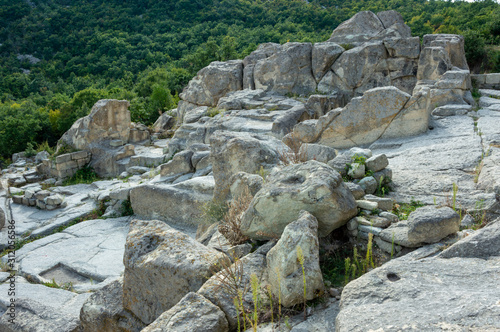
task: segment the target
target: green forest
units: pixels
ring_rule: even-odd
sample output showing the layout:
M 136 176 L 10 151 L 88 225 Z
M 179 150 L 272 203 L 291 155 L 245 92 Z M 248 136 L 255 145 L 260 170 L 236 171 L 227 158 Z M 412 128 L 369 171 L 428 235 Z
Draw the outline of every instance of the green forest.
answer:
M 492 0 L 474 2 L 431 0 L 309 0 L 161 0 L 0 0 L 0 156 L 6 160 L 15 152 L 22 151 L 28 146 L 53 146 L 75 120 L 87 114 L 97 100 L 105 98 L 128 99 L 133 121 L 151 125 L 160 113 L 175 107 L 179 93 L 196 72 L 213 61 L 243 58 L 263 42 L 285 43 L 289 41 L 308 42 L 325 41 L 339 24 L 359 11 L 368 10 L 375 12 L 392 9 L 399 11 L 416 36 L 433 33 L 456 33 L 465 35 L 467 57 L 472 71 L 479 72 L 500 72 L 500 5 Z

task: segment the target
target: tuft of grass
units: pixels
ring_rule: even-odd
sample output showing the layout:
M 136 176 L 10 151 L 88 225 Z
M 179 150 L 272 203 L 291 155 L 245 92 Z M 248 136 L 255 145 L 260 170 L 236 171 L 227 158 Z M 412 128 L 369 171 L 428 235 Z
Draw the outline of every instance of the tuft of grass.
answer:
M 122 216 L 130 216 L 134 214 L 134 212 L 132 208 L 130 200 L 124 200 L 122 203 Z
M 51 280 L 53 281 L 47 282 L 42 282 L 41 284 L 47 287 L 53 288 L 62 289 L 70 291 L 73 291 L 73 285 L 71 282 L 62 284 L 60 285 L 56 283 L 54 279 Z
M 410 203 L 403 203 L 395 204 L 393 209 L 392 212 L 398 216 L 399 220 L 407 220 L 410 213 L 416 210 L 417 208 L 425 206 L 426 205 L 419 201 L 415 201 L 412 197 Z
M 211 107 L 213 108 L 208 108 L 206 115 L 209 117 L 214 117 L 219 114 L 223 114 L 225 111 L 225 109 L 221 109 L 215 108 Z
M 39 152 L 45 151 L 49 153 L 51 155 L 55 153 L 54 148 L 50 147 L 50 146 L 48 143 L 48 141 L 46 141 L 39 143 L 37 146 L 36 151 Z
M 303 298 L 304 316 L 304 320 L 306 320 L 307 316 L 307 308 L 306 303 L 307 299 L 306 284 L 306 278 L 304 264 L 304 256 L 302 248 L 298 245 L 296 249 L 297 255 L 297 259 L 301 267 L 303 279 Z
M 342 44 L 338 44 L 346 50 L 344 51 L 347 51 L 355 47 L 353 44 L 348 43 L 344 43 Z
M 213 200 L 206 203 L 201 207 L 202 213 L 202 218 L 204 222 L 208 224 L 212 224 L 220 221 L 222 221 L 229 208 L 227 204 L 223 201 L 215 201 Z
M 34 157 L 36 154 L 37 153 L 33 146 L 33 145 L 30 141 L 27 145 L 25 152 L 25 157 L 28 158 Z
M 99 177 L 91 166 L 87 164 L 82 168 L 77 171 L 73 176 L 65 180 L 63 183 L 64 186 L 79 184 L 90 184 L 100 179 L 99 178 Z
M 236 245 L 244 243 L 250 239 L 246 236 L 241 233 L 241 219 L 244 213 L 248 208 L 253 198 L 247 186 L 245 188 L 240 196 L 233 199 L 228 205 L 228 209 L 223 218 L 223 221 L 218 227 L 219 232 L 233 245 Z

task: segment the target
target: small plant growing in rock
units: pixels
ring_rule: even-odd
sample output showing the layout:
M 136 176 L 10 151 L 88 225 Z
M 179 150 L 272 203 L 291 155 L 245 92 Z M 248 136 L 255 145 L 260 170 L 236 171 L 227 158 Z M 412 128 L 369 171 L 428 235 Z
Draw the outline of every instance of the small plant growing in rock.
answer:
M 30 141 L 27 145 L 25 152 L 25 156 L 26 158 L 30 158 L 36 155 L 37 152 L 36 151 L 34 148 L 32 143 Z
M 241 219 L 243 214 L 248 208 L 253 197 L 252 196 L 247 188 L 245 188 L 240 196 L 233 199 L 229 204 L 228 209 L 226 213 L 223 218 L 223 221 L 218 227 L 219 232 L 233 245 L 240 244 L 246 242 L 249 238 L 241 233 Z
M 130 200 L 124 200 L 122 203 L 122 216 L 130 216 L 134 214 L 134 212 L 132 208 Z
M 296 249 L 297 253 L 297 258 L 299 263 L 301 267 L 303 279 L 303 298 L 304 316 L 304 320 L 306 319 L 307 309 L 306 303 L 307 299 L 306 292 L 306 278 L 304 264 L 304 257 L 302 249 L 299 245 Z
M 395 204 L 393 209 L 392 212 L 397 215 L 399 220 L 407 220 L 410 213 L 416 210 L 417 208 L 425 206 L 426 205 L 419 201 L 417 201 L 412 198 L 410 202 L 411 203 L 403 203 Z
M 203 220 L 208 224 L 212 224 L 221 221 L 224 217 L 228 210 L 228 206 L 225 202 L 221 201 L 209 201 L 201 207 Z
M 67 179 L 63 182 L 64 187 L 65 186 L 77 184 L 90 184 L 98 180 L 99 180 L 99 178 L 97 174 L 91 166 L 87 164 L 82 168 L 77 171 L 73 176 Z

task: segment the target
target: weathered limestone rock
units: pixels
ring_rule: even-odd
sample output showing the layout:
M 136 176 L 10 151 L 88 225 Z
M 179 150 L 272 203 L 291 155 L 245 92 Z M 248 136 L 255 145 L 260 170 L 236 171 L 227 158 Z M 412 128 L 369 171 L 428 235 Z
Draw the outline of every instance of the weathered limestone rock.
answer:
M 182 331 L 202 332 L 228 332 L 228 323 L 224 314 L 220 309 L 204 297 L 196 293 L 191 292 L 184 297 L 175 306 L 161 314 L 154 322 L 141 331 L 144 332 Z
M 321 295 L 324 290 L 324 285 L 321 270 L 319 264 L 319 243 L 317 235 L 318 229 L 318 223 L 315 217 L 306 211 L 301 211 L 298 219 L 286 226 L 280 239 L 267 255 L 267 269 L 273 294 L 277 296 L 281 294 L 282 305 L 288 307 L 304 302 L 304 288 L 302 267 L 299 261 L 298 250 L 300 250 L 302 256 L 306 281 L 306 296 L 307 300 L 311 300 Z
M 215 182 L 214 199 L 223 199 L 228 195 L 231 176 L 239 172 L 256 173 L 262 167 L 268 170 L 278 163 L 278 152 L 286 150 L 286 146 L 275 138 L 268 136 L 252 134 L 221 131 L 217 131 L 212 135 L 210 140 L 212 164 Z
M 311 213 L 318 219 L 319 227 L 319 236 L 326 236 L 333 230 L 343 225 L 357 213 L 356 205 L 352 194 L 345 186 L 339 173 L 328 166 L 316 161 L 309 161 L 305 163 L 287 166 L 279 171 L 274 172 L 269 175 L 262 189 L 256 194 L 242 218 L 241 230 L 243 234 L 255 239 L 267 239 L 280 236 L 286 226 L 297 218 L 301 210 L 305 210 Z
M 362 97 L 354 98 L 330 124 L 323 132 L 319 138 L 318 143 L 332 147 L 339 148 L 346 148 L 371 143 L 377 140 L 384 132 L 391 122 L 404 106 L 410 98 L 409 95 L 394 87 L 383 87 L 366 91 Z
M 161 219 L 175 224 L 187 226 L 196 227 L 203 220 L 202 213 L 202 205 L 212 200 L 214 185 L 214 178 L 209 176 L 195 178 L 179 183 L 172 185 L 146 185 L 134 187 L 130 192 L 130 199 L 133 211 L 138 216 L 151 219 Z
M 262 187 L 264 180 L 260 175 L 256 174 L 251 174 L 243 172 L 239 172 L 231 177 L 230 181 L 231 183 L 230 188 L 230 192 L 232 197 L 240 197 L 245 193 L 246 189 L 250 195 L 254 196 Z
M 435 243 L 447 236 L 459 231 L 460 221 L 459 215 L 449 207 L 424 206 L 416 210 L 409 215 L 408 220 L 397 223 L 392 225 L 388 228 L 381 232 L 379 236 L 384 240 L 390 242 L 394 241 L 396 243 L 406 247 L 416 247 L 420 246 L 424 243 Z
M 193 155 L 193 151 L 185 150 L 174 155 L 173 159 L 168 162 L 168 163 L 161 165 L 161 169 L 160 174 L 163 176 L 181 175 L 193 172 L 194 168 L 192 164 L 191 159 Z
M 89 115 L 78 120 L 71 127 L 61 138 L 58 144 L 58 151 L 64 143 L 79 150 L 87 150 L 95 144 L 106 139 L 113 140 L 119 139 L 125 142 L 129 140 L 131 120 L 128 108 L 130 104 L 128 101 L 110 100 L 100 100 L 93 106 Z
M 337 154 L 336 150 L 330 147 L 318 144 L 305 143 L 301 145 L 299 151 L 299 155 L 304 157 L 305 160 L 315 160 L 320 162 L 325 163 L 335 158 Z
M 462 330 L 494 331 L 500 329 L 498 299 L 500 295 L 500 290 L 497 286 L 500 261 L 498 252 L 486 259 L 457 257 L 446 259 L 440 257 L 414 258 L 404 256 L 393 260 L 351 282 L 343 289 L 339 315 L 336 319 L 336 332 L 366 331 L 367 325 L 374 331 L 411 331 Z M 422 253 L 424 257 L 437 251 L 437 248 L 429 253 Z
M 344 50 L 344 48 L 337 44 L 332 42 L 314 43 L 312 50 L 312 69 L 315 80 L 319 82 L 340 55 Z
M 361 11 L 348 20 L 340 24 L 333 32 L 331 36 L 328 40 L 328 42 L 334 42 L 339 44 L 346 43 L 357 45 L 370 40 L 384 30 L 384 26 L 378 17 L 373 13 L 369 11 Z
M 14 324 L 8 321 L 13 318 L 10 314 L 12 310 L 6 310 L 10 303 L 10 297 L 7 297 L 11 283 L 9 279 L 6 283 L 0 284 L 0 290 L 2 297 L 0 304 L 3 310 L 0 319 L 0 331 L 5 332 L 31 331 L 36 332 L 56 331 L 67 332 L 79 331 L 81 327 L 79 316 L 80 308 L 88 297 L 89 293 L 81 294 L 76 294 L 72 292 L 61 289 L 56 289 L 37 284 L 31 284 L 25 281 L 21 282 L 22 277 L 16 276 L 15 281 L 11 281 L 15 284 L 15 315 Z
M 255 65 L 253 75 L 255 84 L 255 88 L 267 91 L 272 91 L 281 94 L 291 93 L 302 94 L 307 94 L 316 90 L 316 81 L 312 75 L 311 60 L 312 45 L 309 43 L 286 43 L 279 51 L 268 58 L 258 61 Z
M 387 51 L 382 42 L 375 42 L 361 45 L 345 52 L 337 59 L 332 68 L 334 74 L 342 80 L 349 89 L 356 89 L 359 95 L 372 88 L 391 85 L 390 77 L 387 74 L 388 68 L 385 60 L 388 56 Z M 386 75 L 382 74 L 386 71 Z
M 264 287 L 266 283 L 264 274 L 266 265 L 266 259 L 265 254 L 268 252 L 260 253 L 258 249 L 257 251 L 245 256 L 229 267 L 229 271 L 236 271 L 235 276 L 238 280 L 233 279 L 229 281 L 245 293 L 242 294 L 244 308 L 250 312 L 254 309 L 253 304 L 251 286 L 251 275 L 255 274 L 260 285 Z M 229 324 L 229 330 L 236 330 L 238 325 L 238 315 L 234 303 L 234 298 L 238 296 L 237 291 L 236 292 L 230 287 L 225 286 L 221 281 L 222 279 L 233 278 L 227 271 L 222 270 L 208 280 L 200 289 L 197 293 L 204 297 L 217 306 L 223 311 Z
M 334 92 L 329 95 L 311 95 L 306 102 L 305 107 L 310 116 L 315 119 L 320 117 L 326 114 L 333 109 L 340 107 L 344 107 L 349 100 L 348 96 L 340 92 Z
M 167 114 L 168 113 L 163 113 L 156 121 L 153 125 L 153 131 L 156 133 L 162 132 L 172 128 L 175 124 L 175 119 Z M 175 109 L 174 112 L 176 111 Z
M 383 169 L 389 165 L 389 163 L 386 155 L 385 154 L 381 154 L 379 155 L 373 156 L 366 160 L 366 169 L 374 172 L 377 172 Z
M 165 311 L 174 306 L 186 294 L 190 292 L 196 292 L 203 284 L 220 262 L 227 259 L 226 255 L 204 246 L 184 233 L 177 231 L 160 221 L 156 220 L 148 221 L 132 220 L 125 248 L 124 261 L 125 267 L 123 291 L 123 304 L 125 308 L 131 311 L 146 324 L 150 324 Z
M 452 65 L 461 69 L 469 70 L 465 56 L 464 45 L 464 37 L 460 35 L 450 34 L 428 34 L 423 36 L 422 46 L 423 48 L 430 47 L 441 47 L 445 50 Z
M 146 326 L 141 321 L 130 312 L 123 308 L 123 278 L 121 277 L 90 295 L 83 305 L 80 314 L 80 319 L 82 323 L 83 331 L 88 332 L 92 332 L 96 331 L 103 332 L 128 331 L 139 332 Z
M 449 54 L 445 51 L 443 47 L 424 47 L 422 51 L 419 61 L 417 76 L 417 80 L 438 80 L 444 73 L 452 68 L 452 64 L 449 58 Z
M 243 63 L 244 67 L 243 72 L 243 89 L 255 89 L 254 76 L 254 72 L 255 64 L 260 60 L 265 59 L 278 52 L 282 48 L 282 44 L 272 43 L 265 43 L 259 45 L 257 49 L 251 53 L 251 54 L 244 58 Z
M 391 57 L 401 57 L 414 59 L 418 59 L 420 52 L 420 37 L 411 37 L 409 38 L 392 38 L 384 40 L 384 44 L 388 51 Z
M 230 91 L 241 90 L 243 77 L 243 64 L 241 60 L 229 60 L 231 61 L 221 62 L 216 61 L 212 63 L 198 72 L 196 77 L 191 80 L 188 85 L 180 95 L 180 98 L 190 103 L 206 106 L 216 106 L 220 98 Z
M 487 224 L 487 226 L 466 237 L 445 250 L 438 256 L 442 258 L 464 257 L 471 258 L 479 258 L 486 259 L 493 256 L 498 256 L 500 252 L 500 219 L 497 219 Z

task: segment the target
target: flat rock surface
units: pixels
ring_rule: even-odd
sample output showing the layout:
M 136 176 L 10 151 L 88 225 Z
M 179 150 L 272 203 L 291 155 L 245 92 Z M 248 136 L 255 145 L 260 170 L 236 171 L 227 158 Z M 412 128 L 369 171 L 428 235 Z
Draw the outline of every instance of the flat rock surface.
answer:
M 78 294 L 68 291 L 60 289 L 52 288 L 37 284 L 21 283 L 16 283 L 16 313 L 15 326 L 8 322 L 9 317 L 6 312 L 7 306 L 11 300 L 8 295 L 9 283 L 0 284 L 0 312 L 2 315 L 0 319 L 0 330 L 5 332 L 22 331 L 44 332 L 51 331 L 65 332 L 74 331 L 80 324 L 80 308 L 91 293 Z
M 349 283 L 343 290 L 341 302 L 341 310 L 336 320 L 336 331 L 411 331 L 498 331 L 500 327 L 500 290 L 498 286 L 500 273 L 500 257 L 492 257 L 487 259 L 467 258 L 426 258 L 419 260 L 414 260 L 403 257 L 389 262 L 382 266 Z
M 370 146 L 374 154 L 385 153 L 389 160 L 389 167 L 393 172 L 392 186 L 394 191 L 388 194 L 398 202 L 409 202 L 413 199 L 428 204 L 434 204 L 434 198 L 437 204 L 442 204 L 451 201 L 453 182 L 458 185 L 457 205 L 466 208 L 474 208 L 477 202 L 483 201 L 486 207 L 496 204 L 494 195 L 477 190 L 474 181 L 475 174 L 474 172 L 482 157 L 483 149 L 481 138 L 474 130 L 474 120 L 467 116 L 454 116 L 435 120 L 433 124 L 433 129 L 421 135 L 405 138 L 381 140 Z
M 119 276 L 124 271 L 123 258 L 125 241 L 129 227 L 129 216 L 115 219 L 101 219 L 85 221 L 70 227 L 60 233 L 54 234 L 27 244 L 16 252 L 16 259 L 19 264 L 19 269 L 21 273 L 35 281 L 51 281 L 53 278 L 58 285 L 71 283 L 76 291 L 84 291 L 102 287 L 106 283 L 100 283 L 108 278 Z

